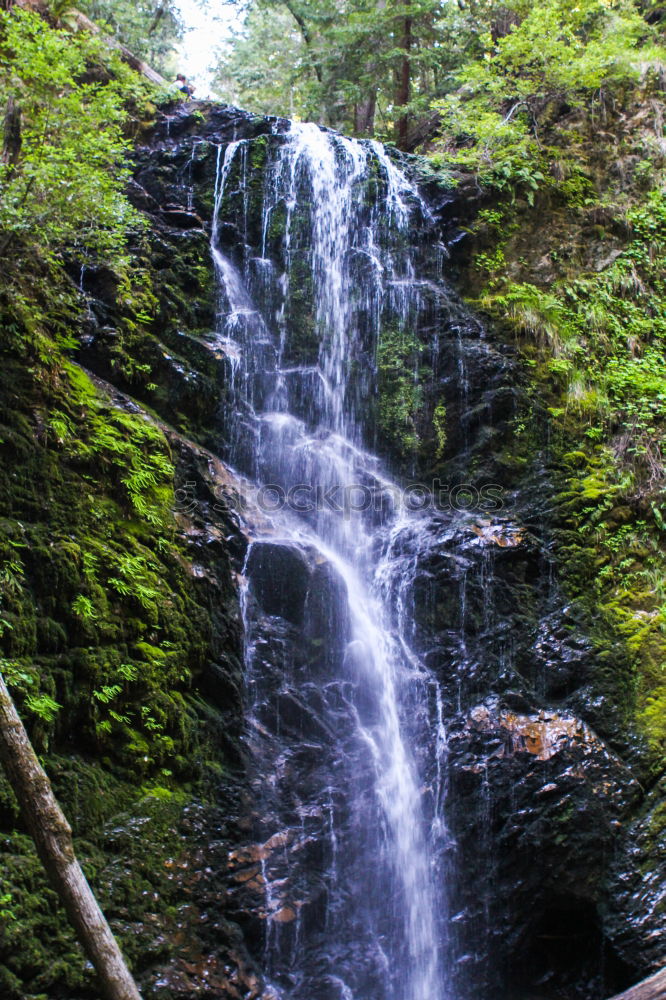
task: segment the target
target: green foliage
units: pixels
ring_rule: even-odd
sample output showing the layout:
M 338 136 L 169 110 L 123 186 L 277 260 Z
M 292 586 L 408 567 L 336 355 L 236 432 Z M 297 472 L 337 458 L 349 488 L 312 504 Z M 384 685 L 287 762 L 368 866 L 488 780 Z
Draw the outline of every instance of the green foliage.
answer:
M 567 112 L 590 101 L 600 87 L 617 89 L 637 83 L 646 62 L 663 59 L 665 54 L 631 0 L 585 0 L 574 7 L 562 0 L 543 0 L 531 5 L 515 0 L 505 9 L 513 15 L 509 29 L 498 37 L 489 31 L 480 36 L 482 55 L 466 64 L 458 76 L 459 90 L 433 103 L 441 114 L 445 137 L 440 157 L 475 172 L 480 180 L 502 191 L 522 192 L 532 204 L 536 189 L 545 185 L 555 186 L 572 200 L 585 195 L 586 181 L 576 157 L 576 135 L 571 136 L 573 147 L 564 154 L 558 150 L 559 166 L 555 172 L 549 167 L 556 154 L 548 145 L 548 128 L 566 106 Z
M 21 106 L 21 148 L 15 163 L 0 164 L 0 252 L 6 253 L 10 246 L 32 244 L 43 253 L 57 253 L 66 248 L 85 248 L 86 254 L 102 254 L 120 264 L 124 259 L 126 229 L 139 221 L 123 194 L 123 184 L 128 175 L 124 160 L 128 148 L 121 131 L 127 115 L 124 106 L 129 70 L 96 38 L 54 30 L 35 13 L 16 7 L 0 15 L 0 101 L 3 107 L 11 96 Z M 88 82 L 89 75 L 101 76 L 104 82 Z
M 585 191 L 585 181 L 572 156 L 565 156 L 564 171 L 573 170 L 571 177 L 552 177 L 543 131 L 563 107 L 575 108 L 594 96 L 601 104 L 605 87 L 620 88 L 637 80 L 649 65 L 657 69 L 665 61 L 656 29 L 650 28 L 633 0 L 586 0 L 573 7 L 564 0 L 485 2 L 442 4 L 434 0 L 390 1 L 378 5 L 367 0 L 348 0 L 342 5 L 326 0 L 253 0 L 243 27 L 222 52 L 216 83 L 222 97 L 260 111 L 313 119 L 351 133 L 369 131 L 382 138 L 397 136 L 400 142 L 412 146 L 434 134 L 431 108 L 440 113 L 444 130 L 440 161 L 474 170 L 483 182 L 511 192 L 524 191 L 530 200 L 540 185 L 559 183 L 577 198 Z M 399 128 L 407 116 L 406 134 Z
M 498 280 L 503 290 L 489 289 L 481 299 L 484 307 L 510 321 L 517 331 L 532 338 L 553 353 L 547 368 L 567 392 L 567 408 L 576 410 L 589 422 L 585 434 L 596 440 L 623 427 L 623 435 L 617 444 L 618 456 L 639 470 L 656 473 L 660 467 L 661 441 L 666 429 L 666 362 L 663 355 L 666 342 L 666 284 L 663 277 L 666 264 L 666 198 L 661 190 L 648 193 L 645 203 L 627 212 L 632 236 L 610 265 L 595 274 L 580 276 L 552 284 L 549 292 L 527 283 L 511 284 Z
M 368 0 L 349 0 L 342 6 L 329 0 L 254 0 L 241 32 L 222 52 L 217 79 L 217 90 L 225 100 L 240 100 L 255 110 L 317 120 L 349 132 L 368 132 L 391 138 L 398 119 L 408 112 L 427 113 L 429 100 L 461 60 L 460 12 L 451 5 L 442 5 L 433 0 L 414 0 L 408 4 L 394 0 L 378 5 Z M 410 93 L 401 94 L 399 79 L 405 64 L 405 46 L 409 47 Z
M 435 434 L 436 447 L 435 452 L 436 459 L 439 460 L 443 458 L 446 446 L 447 438 L 446 421 L 447 417 L 445 403 L 439 402 L 434 408 L 432 421 Z
M 72 603 L 72 609 L 76 615 L 87 621 L 94 621 L 98 616 L 95 611 L 94 606 L 90 598 L 79 593 Z
M 308 58 L 306 45 L 291 14 L 284 8 L 250 7 L 245 24 L 237 36 L 226 44 L 220 56 L 215 78 L 215 88 L 229 103 L 263 114 L 284 114 L 294 118 L 307 118 L 315 116 L 318 101 L 317 82 Z
M 496 188 L 513 192 L 522 185 L 527 189 L 529 198 L 533 201 L 533 193 L 544 178 L 544 162 L 538 145 L 530 133 L 526 123 L 518 117 L 510 121 L 499 113 L 485 108 L 485 97 L 474 102 L 456 93 L 432 104 L 440 112 L 445 132 L 460 144 L 459 149 L 449 140 L 445 152 L 434 153 L 433 159 L 437 163 L 453 163 L 474 171 L 483 182 L 492 184 Z
M 38 695 L 28 695 L 25 700 L 26 709 L 43 721 L 49 723 L 53 721 L 58 711 L 62 706 L 48 695 L 42 693 Z
M 5 893 L 0 895 L 0 921 L 16 920 L 16 914 L 11 910 L 12 897 L 10 893 Z
M 165 0 L 155 2 L 140 0 L 83 0 L 77 6 L 99 25 L 107 33 L 116 38 L 134 54 L 143 59 L 164 76 L 175 75 L 177 63 L 176 49 L 184 34 L 184 27 L 178 6 Z
M 80 435 L 70 442 L 70 451 L 79 458 L 99 460 L 104 466 L 116 468 L 127 499 L 136 514 L 154 527 L 164 526 L 167 522 L 173 498 L 172 482 L 174 470 L 165 448 L 163 434 L 149 422 L 133 414 L 112 408 L 97 396 L 87 375 L 74 365 L 66 364 L 65 368 L 72 390 L 72 402 L 81 408 L 79 413 L 86 419 Z
M 662 133 L 663 96 L 650 67 L 659 66 L 652 30 L 639 22 L 634 8 L 620 2 L 603 9 L 592 3 L 565 15 L 568 23 L 531 60 L 519 39 L 541 15 L 541 4 L 497 40 L 468 75 L 464 90 L 446 103 L 449 125 L 460 111 L 461 117 L 445 144 L 459 160 L 497 190 L 500 201 L 480 215 L 474 227 L 475 300 L 519 347 L 540 415 L 549 414 L 548 455 L 562 488 L 554 503 L 561 581 L 571 601 L 584 611 L 597 652 L 595 682 L 627 724 L 637 723 L 652 749 L 657 768 L 666 748 L 663 665 L 666 660 L 666 559 L 663 546 L 664 502 L 663 452 L 666 433 L 666 282 L 666 202 L 663 189 L 664 155 L 657 149 Z M 514 433 L 535 448 L 527 420 Z M 542 173 L 535 189 L 526 179 L 523 169 Z M 509 125 L 518 124 L 511 134 L 501 131 L 510 112 Z M 657 118 L 646 117 L 645 107 L 654 108 Z
M 63 707 L 49 694 L 43 690 L 36 690 L 42 685 L 38 670 L 31 664 L 23 664 L 0 657 L 0 668 L 7 684 L 22 700 L 22 704 L 31 716 L 46 723 L 53 723 L 58 712 Z
M 419 445 L 415 419 L 422 399 L 422 390 L 417 375 L 420 346 L 413 337 L 403 331 L 384 330 L 377 349 L 378 383 L 378 409 L 377 424 L 379 433 L 398 459 L 411 458 Z

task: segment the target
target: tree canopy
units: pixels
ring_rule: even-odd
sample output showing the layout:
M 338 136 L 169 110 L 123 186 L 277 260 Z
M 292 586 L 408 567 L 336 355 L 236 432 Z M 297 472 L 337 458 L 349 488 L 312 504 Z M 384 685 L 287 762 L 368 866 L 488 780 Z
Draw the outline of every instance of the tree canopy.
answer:
M 658 14 L 633 0 L 584 0 L 574 8 L 560 0 L 541 0 L 533 5 L 522 0 L 412 0 L 251 0 L 244 27 L 221 53 L 216 81 L 222 97 L 259 111 L 300 115 L 348 132 L 396 139 L 404 148 L 413 148 L 433 133 L 440 114 L 452 129 L 466 132 L 469 122 L 481 110 L 477 131 L 481 141 L 501 146 L 511 143 L 527 131 L 535 136 L 540 114 L 551 101 L 574 101 L 604 84 L 636 73 L 636 64 L 655 57 L 659 37 Z

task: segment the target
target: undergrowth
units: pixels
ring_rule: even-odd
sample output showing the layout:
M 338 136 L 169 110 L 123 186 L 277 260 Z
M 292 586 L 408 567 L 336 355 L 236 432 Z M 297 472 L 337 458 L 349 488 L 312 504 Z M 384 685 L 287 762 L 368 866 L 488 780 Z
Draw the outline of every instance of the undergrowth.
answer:
M 658 50 L 638 66 L 636 36 L 623 39 L 624 55 L 601 68 L 593 86 L 562 82 L 538 101 L 533 90 L 534 116 L 524 115 L 512 139 L 487 141 L 479 134 L 459 152 L 469 167 L 474 165 L 493 196 L 493 205 L 481 211 L 473 227 L 474 253 L 468 278 L 469 298 L 518 346 L 531 383 L 535 420 L 548 419 L 547 454 L 561 487 L 555 506 L 562 580 L 569 596 L 584 608 L 602 660 L 614 642 L 623 647 L 632 665 L 634 682 L 624 694 L 627 710 L 653 750 L 655 767 L 662 768 L 666 740 L 666 494 L 663 459 L 666 436 L 666 202 L 663 139 L 664 103 Z M 496 124 L 500 107 L 506 117 L 510 85 L 504 103 L 478 70 L 476 96 Z M 522 428 L 523 448 L 538 448 L 536 436 Z M 485 70 L 491 79 L 506 79 L 506 64 Z M 517 45 L 518 30 L 497 47 Z M 641 28 L 643 45 L 653 29 Z

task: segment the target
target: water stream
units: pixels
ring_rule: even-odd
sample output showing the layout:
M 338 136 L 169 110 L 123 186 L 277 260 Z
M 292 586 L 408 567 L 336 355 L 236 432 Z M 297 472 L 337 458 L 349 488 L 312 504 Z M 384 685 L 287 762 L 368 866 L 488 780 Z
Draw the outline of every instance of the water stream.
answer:
M 415 567 L 409 555 L 431 531 L 428 515 L 402 503 L 397 487 L 372 450 L 377 344 L 384 335 L 408 339 L 424 298 L 409 227 L 428 214 L 416 191 L 378 144 L 345 139 L 312 125 L 292 125 L 288 133 L 270 138 L 261 174 L 261 232 L 251 232 L 250 198 L 257 198 L 250 143 L 241 140 L 219 148 L 212 247 L 220 287 L 219 344 L 229 355 L 233 378 L 228 410 L 227 460 L 255 483 L 267 514 L 265 535 L 258 535 L 248 551 L 244 599 L 250 742 L 256 768 L 257 822 L 265 928 L 263 959 L 266 975 L 278 997 L 302 1000 L 448 1000 L 445 871 L 447 832 L 444 814 L 446 739 L 438 684 L 412 649 L 409 587 Z M 233 253 L 225 225 L 242 236 Z

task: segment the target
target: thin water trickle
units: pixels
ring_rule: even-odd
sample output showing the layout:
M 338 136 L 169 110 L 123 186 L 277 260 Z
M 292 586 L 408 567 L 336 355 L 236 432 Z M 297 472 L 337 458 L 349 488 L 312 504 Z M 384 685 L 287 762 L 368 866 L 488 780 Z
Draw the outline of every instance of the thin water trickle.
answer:
M 407 237 L 414 213 L 428 215 L 415 190 L 378 144 L 348 140 L 312 125 L 295 125 L 269 147 L 262 192 L 260 243 L 261 260 L 278 244 L 281 266 L 258 269 L 225 253 L 219 233 L 230 207 L 229 185 L 243 197 L 234 221 L 247 229 L 251 209 L 247 142 L 235 142 L 219 150 L 211 244 L 220 287 L 219 345 L 234 344 L 230 461 L 262 485 L 310 496 L 345 495 L 345 503 L 275 511 L 270 536 L 254 540 L 245 566 L 251 581 L 243 596 L 247 669 L 256 725 L 255 757 L 262 767 L 274 766 L 275 745 L 287 742 L 293 705 L 317 704 L 317 743 L 300 776 L 303 787 L 282 788 L 279 777 L 272 779 L 272 823 L 294 832 L 294 846 L 318 838 L 329 860 L 314 890 L 305 851 L 262 859 L 266 891 L 265 970 L 280 995 L 293 1000 L 451 1000 L 443 955 L 446 932 L 446 900 L 439 857 L 447 837 L 444 819 L 446 736 L 438 684 L 412 650 L 409 587 L 415 563 L 400 556 L 401 543 L 427 529 L 426 519 L 400 511 L 385 498 L 398 490 L 365 445 L 376 345 L 385 327 L 405 332 L 421 306 L 422 288 Z M 292 632 L 278 617 L 304 623 L 303 646 L 318 597 L 310 581 L 304 613 L 296 613 L 279 592 L 266 616 L 253 594 L 252 569 L 267 545 L 297 566 L 326 567 L 329 624 L 338 621 L 339 654 L 322 655 L 316 633 L 310 647 L 325 677 L 315 677 L 286 654 Z M 281 892 L 300 893 L 294 932 L 271 922 Z M 306 288 L 311 308 L 304 321 L 315 353 L 297 339 L 295 317 Z M 383 498 L 381 517 L 352 498 Z M 300 752 L 310 746 L 299 733 L 293 739 Z M 275 583 L 286 592 L 293 578 Z M 285 723 L 279 705 L 288 704 Z

